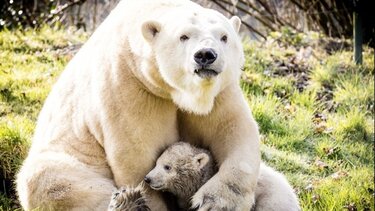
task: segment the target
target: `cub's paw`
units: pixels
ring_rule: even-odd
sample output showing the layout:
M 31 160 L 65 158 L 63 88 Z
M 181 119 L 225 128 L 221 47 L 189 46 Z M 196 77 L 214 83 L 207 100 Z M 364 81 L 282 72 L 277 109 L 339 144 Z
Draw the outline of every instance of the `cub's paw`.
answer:
M 131 187 L 123 187 L 113 192 L 109 206 L 108 210 L 111 211 L 150 211 L 150 209 L 147 204 L 147 200 L 145 196 L 145 193 L 142 187 L 133 188 Z
M 235 211 L 250 210 L 252 205 L 254 202 L 254 194 L 250 194 L 234 183 L 212 183 L 213 181 L 209 181 L 210 183 L 207 183 L 199 189 L 197 193 L 193 196 L 192 201 L 192 207 L 200 211 Z

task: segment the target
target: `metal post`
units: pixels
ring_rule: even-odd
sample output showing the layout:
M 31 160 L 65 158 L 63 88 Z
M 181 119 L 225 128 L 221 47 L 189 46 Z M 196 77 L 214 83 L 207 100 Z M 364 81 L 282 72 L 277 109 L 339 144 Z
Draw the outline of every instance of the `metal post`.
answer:
M 354 44 L 354 61 L 358 66 L 358 64 L 362 64 L 362 49 L 363 39 L 362 22 L 360 14 L 356 11 L 354 12 L 353 13 L 353 26 Z

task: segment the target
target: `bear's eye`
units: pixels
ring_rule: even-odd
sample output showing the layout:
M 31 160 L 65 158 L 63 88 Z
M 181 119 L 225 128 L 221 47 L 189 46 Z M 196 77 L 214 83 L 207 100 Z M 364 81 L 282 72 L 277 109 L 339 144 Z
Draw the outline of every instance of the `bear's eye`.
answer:
M 168 171 L 171 170 L 171 166 L 167 165 L 164 165 L 164 169 Z
M 225 43 L 226 43 L 228 38 L 227 39 L 227 35 L 223 35 L 221 38 L 221 41 Z
M 186 35 L 182 35 L 180 38 L 180 41 L 185 41 L 189 39 L 190 38 Z

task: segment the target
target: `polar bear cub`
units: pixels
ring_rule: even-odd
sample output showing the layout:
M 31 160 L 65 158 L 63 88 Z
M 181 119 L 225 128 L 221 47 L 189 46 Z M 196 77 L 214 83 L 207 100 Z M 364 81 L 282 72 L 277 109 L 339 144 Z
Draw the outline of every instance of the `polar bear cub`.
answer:
M 191 206 L 190 203 L 191 198 L 201 186 L 213 176 L 217 170 L 216 165 L 210 151 L 200 148 L 195 147 L 187 143 L 179 142 L 168 147 L 157 160 L 156 165 L 145 177 L 144 181 L 154 190 L 170 192 L 176 196 L 178 205 L 181 210 L 189 210 Z M 299 204 L 296 195 L 284 176 L 266 165 L 261 164 L 260 169 L 260 173 L 255 193 L 255 204 L 252 209 L 258 211 L 295 211 L 300 210 Z M 147 203 L 147 195 L 142 184 L 135 188 L 129 187 L 115 192 L 110 203 L 109 210 L 114 211 L 146 211 L 150 210 Z M 239 192 L 239 187 L 233 184 L 227 184 L 230 191 Z
M 210 152 L 204 149 L 195 147 L 187 143 L 181 142 L 177 142 L 166 149 L 158 159 L 155 166 L 146 176 L 144 180 L 152 189 L 157 190 L 167 191 L 173 194 L 177 197 L 177 202 L 180 208 L 187 211 L 190 207 L 190 200 L 200 187 L 208 181 L 217 171 L 215 163 Z
M 178 142 L 167 148 L 158 159 L 155 166 L 146 176 L 144 180 L 152 189 L 156 190 L 167 191 L 173 194 L 177 197 L 179 207 L 184 210 L 189 210 L 191 197 L 195 194 L 200 187 L 214 175 L 217 170 L 211 153 L 207 150 L 195 147 L 187 143 L 182 142 Z M 254 210 L 279 211 L 289 211 L 300 210 L 297 198 L 292 188 L 287 181 L 284 176 L 266 165 L 261 164 L 260 169 L 260 173 L 255 193 L 255 205 Z M 239 192 L 237 186 L 228 184 L 228 188 L 235 192 Z

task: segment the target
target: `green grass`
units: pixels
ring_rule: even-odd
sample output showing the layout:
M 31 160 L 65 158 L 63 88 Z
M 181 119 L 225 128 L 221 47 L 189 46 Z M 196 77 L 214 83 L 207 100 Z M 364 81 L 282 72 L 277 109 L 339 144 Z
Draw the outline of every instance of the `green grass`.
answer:
M 68 49 L 72 48 L 77 44 L 84 42 L 88 38 L 85 34 L 74 31 L 70 29 L 64 30 L 59 30 L 47 27 L 37 30 L 28 29 L 26 30 L 6 31 L 8 30 L 0 31 L 0 182 L 9 181 L 13 181 L 14 177 L 27 153 L 36 122 L 37 116 L 45 99 L 49 92 L 52 84 L 56 81 L 57 77 L 63 69 L 72 56 Z M 4 194 L 0 194 L 0 210 L 14 210 L 18 205 L 14 196 L 9 197 Z M 1 185 L 2 189 L 0 193 L 9 192 L 13 194 L 12 187 Z
M 248 43 L 245 48 L 247 59 L 241 84 L 262 134 L 262 157 L 265 162 L 284 173 L 297 191 L 303 210 L 374 210 L 374 79 L 374 50 L 365 48 L 363 66 L 357 66 L 352 63 L 352 51 L 344 51 L 336 52 L 331 55 L 324 52 L 323 47 L 316 44 L 320 40 L 315 38 L 310 44 L 314 47 L 313 55 L 301 61 L 292 60 L 297 57 L 302 46 L 307 49 L 303 42 L 288 45 L 271 38 L 267 43 Z
M 281 33 L 273 33 L 266 43 L 245 42 L 246 61 L 241 82 L 241 86 L 260 128 L 262 143 L 261 149 L 263 161 L 286 175 L 298 194 L 303 210 L 374 210 L 374 51 L 365 47 L 363 66 L 356 66 L 352 64 L 352 51 L 342 51 L 331 54 L 326 53 L 323 46 L 319 44 L 322 38 L 318 33 L 294 34 L 288 30 Z M 0 31 L 0 177 L 12 180 L 27 152 L 33 132 L 38 113 L 51 87 L 73 54 L 68 50 L 88 38 L 85 34 L 71 30 L 60 30 L 47 27 L 38 30 Z M 0 194 L 0 210 L 12 210 L 18 207 L 15 198 Z M 313 49 L 310 57 L 298 60 L 300 49 L 308 49 L 310 45 Z

